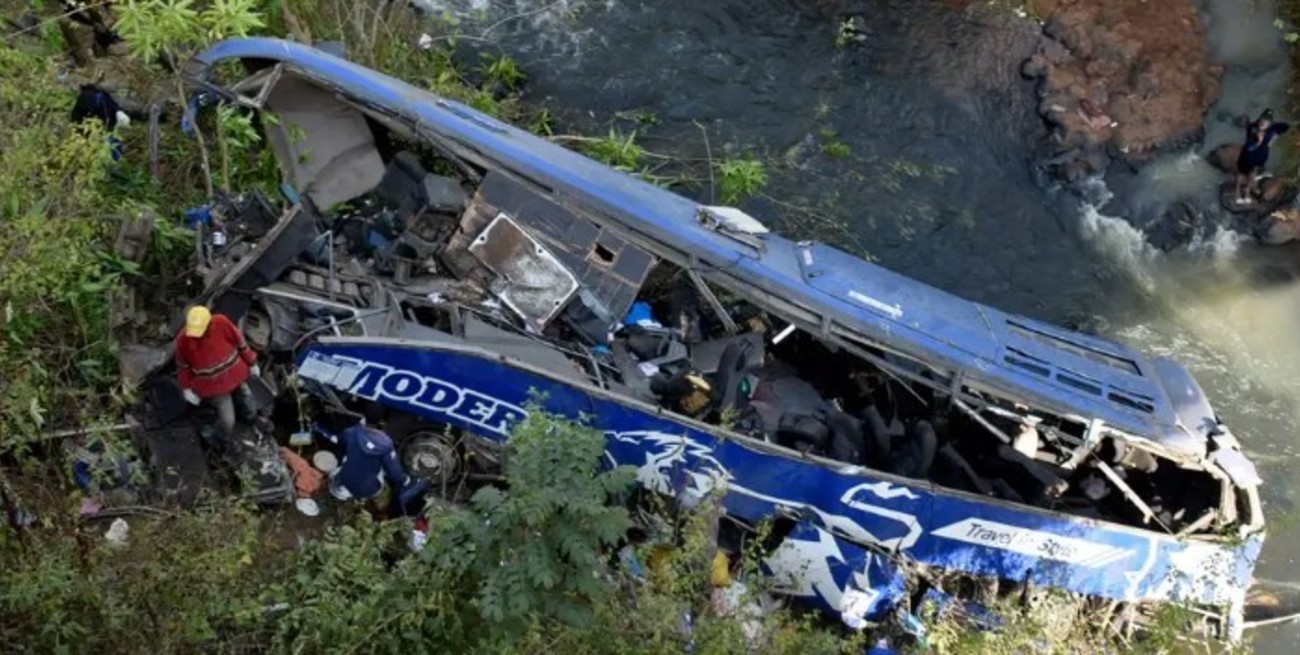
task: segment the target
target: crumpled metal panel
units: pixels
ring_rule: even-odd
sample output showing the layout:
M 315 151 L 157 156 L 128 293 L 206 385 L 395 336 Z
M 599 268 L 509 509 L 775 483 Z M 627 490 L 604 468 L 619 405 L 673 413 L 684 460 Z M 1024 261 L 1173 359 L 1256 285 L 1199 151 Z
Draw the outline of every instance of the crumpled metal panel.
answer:
M 469 346 L 354 339 L 324 339 L 307 347 L 299 361 L 299 378 L 469 432 L 504 444 L 514 423 L 526 416 L 528 403 L 540 392 L 543 411 L 586 421 L 607 436 L 605 464 L 634 466 L 640 485 L 692 505 L 721 489 L 723 507 L 730 517 L 752 526 L 778 515 L 799 517 L 822 531 L 791 533 L 809 562 L 820 552 L 834 583 L 842 583 L 850 573 L 863 573 L 869 583 L 854 585 L 860 591 L 888 589 L 892 577 L 878 559 L 876 570 L 863 569 L 844 541 L 931 567 L 1123 601 L 1170 601 L 1227 607 L 1248 589 L 1264 537 L 1259 532 L 1237 541 L 1212 542 L 1115 524 L 947 489 L 934 484 L 797 454 L 760 441 L 739 436 L 723 437 L 657 408 L 559 379 L 555 375 Z M 823 573 L 810 581 L 823 580 L 819 598 L 835 599 Z M 1229 606 L 1230 617 L 1239 624 L 1241 611 Z M 882 607 L 868 601 L 869 614 Z
M 561 262 L 506 214 L 500 212 L 467 249 L 500 279 L 492 285 L 492 292 L 535 329 L 543 328 L 580 288 L 577 279 Z

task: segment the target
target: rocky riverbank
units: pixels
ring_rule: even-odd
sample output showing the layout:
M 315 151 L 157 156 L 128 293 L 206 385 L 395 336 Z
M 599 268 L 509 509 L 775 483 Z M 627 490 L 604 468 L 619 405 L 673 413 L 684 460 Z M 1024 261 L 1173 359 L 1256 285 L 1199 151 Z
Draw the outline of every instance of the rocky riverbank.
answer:
M 1049 129 L 1044 148 L 1050 155 L 1039 162 L 1054 176 L 1072 183 L 1103 172 L 1112 159 L 1138 166 L 1164 151 L 1193 144 L 1202 137 L 1206 113 L 1219 99 L 1223 67 L 1211 59 L 1204 25 L 1193 0 L 1038 0 L 990 3 L 986 0 L 943 0 L 948 5 L 983 27 L 977 40 L 997 40 L 997 35 L 1018 32 L 1008 24 L 988 20 L 990 12 L 1020 15 L 1037 20 L 1041 27 L 1030 53 L 1018 61 L 1021 76 L 1036 81 L 1036 111 Z M 856 9 L 841 0 L 806 0 L 806 4 L 831 17 L 852 17 Z M 969 80 L 991 73 L 1001 80 L 1005 71 L 990 71 L 990 61 L 981 57 L 953 72 L 953 77 Z M 973 66 L 981 72 L 971 76 Z
M 1037 0 L 1032 7 L 1043 20 L 1043 39 L 1038 50 L 1022 67 L 1023 75 L 1038 80 L 1039 113 L 1052 129 L 1052 139 L 1060 150 L 1079 153 L 1060 162 L 1058 172 L 1069 179 L 1092 173 L 1105 162 L 1102 153 L 1133 163 L 1144 161 L 1163 149 L 1186 145 L 1199 139 L 1205 113 L 1219 97 L 1222 68 L 1209 60 L 1204 30 L 1190 0 Z

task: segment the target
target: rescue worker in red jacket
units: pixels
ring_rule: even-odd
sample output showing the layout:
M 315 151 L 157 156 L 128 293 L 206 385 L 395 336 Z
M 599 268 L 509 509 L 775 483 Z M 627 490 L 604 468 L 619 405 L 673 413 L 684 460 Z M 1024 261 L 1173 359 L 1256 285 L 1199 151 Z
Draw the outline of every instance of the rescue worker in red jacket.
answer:
M 237 327 L 225 316 L 211 313 L 205 306 L 194 306 L 187 311 L 185 325 L 176 337 L 175 352 L 179 381 L 187 402 L 197 406 L 203 399 L 211 402 L 217 412 L 221 429 L 227 438 L 233 433 L 236 419 L 233 394 L 238 392 L 246 405 L 252 393 L 246 383 L 250 375 L 260 375 L 256 354 L 248 345 Z

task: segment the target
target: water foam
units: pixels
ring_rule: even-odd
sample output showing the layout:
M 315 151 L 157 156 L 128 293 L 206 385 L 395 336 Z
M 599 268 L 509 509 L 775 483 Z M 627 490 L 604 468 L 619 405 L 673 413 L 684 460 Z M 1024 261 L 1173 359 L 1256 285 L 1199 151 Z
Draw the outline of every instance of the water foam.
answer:
M 1242 253 L 1245 236 L 1222 227 L 1198 236 L 1183 249 L 1164 253 L 1149 244 L 1143 231 L 1122 218 L 1105 215 L 1098 208 L 1112 196 L 1101 180 L 1092 180 L 1087 190 L 1090 201 L 1081 205 L 1078 224 L 1081 235 L 1099 255 L 1137 285 L 1150 300 L 1148 316 L 1140 323 L 1110 327 L 1111 333 L 1153 354 L 1172 357 L 1188 367 L 1207 389 L 1217 407 L 1254 437 L 1252 449 L 1273 454 L 1288 452 L 1290 433 L 1300 422 L 1300 380 L 1293 373 L 1300 365 L 1295 335 L 1300 333 L 1300 283 L 1260 289 L 1250 280 Z

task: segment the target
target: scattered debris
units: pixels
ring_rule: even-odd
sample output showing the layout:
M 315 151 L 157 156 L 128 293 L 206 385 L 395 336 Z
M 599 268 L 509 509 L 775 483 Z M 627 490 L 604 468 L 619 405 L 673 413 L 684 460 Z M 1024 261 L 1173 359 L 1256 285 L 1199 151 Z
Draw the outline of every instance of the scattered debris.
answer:
M 295 502 L 295 508 L 304 515 L 310 517 L 317 517 L 320 513 L 320 509 L 316 501 L 310 498 L 300 497 Z
M 93 498 L 84 498 L 79 502 L 78 515 L 84 517 L 94 516 L 100 513 L 103 509 L 103 503 L 97 499 Z
M 124 385 L 128 388 L 137 388 L 146 378 L 149 374 L 163 366 L 172 359 L 172 353 L 170 348 L 155 347 L 139 344 L 127 344 L 119 347 L 119 375 Z
M 125 519 L 119 518 L 115 518 L 105 534 L 105 539 L 111 545 L 117 547 L 126 547 L 129 535 L 129 526 Z
M 1168 598 L 1167 576 L 1225 559 L 1244 571 L 1262 539 L 1257 477 L 1185 369 L 1114 344 L 961 301 L 822 245 L 786 241 L 737 208 L 702 206 L 626 177 L 456 104 L 417 96 L 383 78 L 293 44 L 256 42 L 243 49 L 252 74 L 227 90 L 240 104 L 275 112 L 280 120 L 263 126 L 291 186 L 283 213 L 261 200 L 219 199 L 191 216 L 205 242 L 202 301 L 240 326 L 276 377 L 293 378 L 312 401 L 287 424 L 318 421 L 322 436 L 356 430 L 356 414 L 379 405 L 400 413 L 369 446 L 426 483 L 409 486 L 406 471 L 387 473 L 404 509 L 424 490 L 457 488 L 500 467 L 500 444 L 538 390 L 551 410 L 589 418 L 609 435 L 608 461 L 636 466 L 640 483 L 690 506 L 717 489 L 728 489 L 728 517 L 749 527 L 774 517 L 785 525 L 764 563 L 785 594 L 812 602 L 855 628 L 888 617 L 926 577 L 915 564 L 970 579 L 1020 583 L 1044 566 L 1058 570 L 1060 588 L 1138 606 Z M 336 438 L 344 462 L 326 448 L 311 457 L 337 497 L 374 496 L 378 468 L 352 477 L 368 441 Z M 272 436 L 255 428 L 232 441 L 250 448 L 235 458 L 266 491 L 295 489 Z M 192 442 L 205 423 L 155 377 L 145 383 L 153 422 Z M 1231 631 L 1230 612 L 1214 600 L 1246 583 L 1227 573 L 1197 592 L 1217 631 Z M 1116 130 L 1113 107 L 1056 100 L 1089 129 Z M 751 616 L 740 582 L 718 578 L 715 609 Z M 1093 570 L 1096 560 L 1121 561 L 1122 584 Z M 1140 547 L 1160 561 L 1140 563 L 1122 557 Z M 418 143 L 420 147 L 394 154 L 380 144 Z M 399 89 L 404 105 L 392 107 L 389 92 Z
M 279 452 L 280 456 L 289 467 L 294 481 L 295 489 L 299 499 L 310 498 L 316 495 L 321 489 L 324 477 L 321 472 L 313 468 L 309 463 L 290 448 L 280 447 Z
M 334 454 L 325 450 L 319 450 L 312 457 L 313 466 L 320 471 L 327 474 L 331 473 L 338 468 L 338 460 Z

